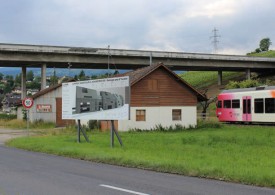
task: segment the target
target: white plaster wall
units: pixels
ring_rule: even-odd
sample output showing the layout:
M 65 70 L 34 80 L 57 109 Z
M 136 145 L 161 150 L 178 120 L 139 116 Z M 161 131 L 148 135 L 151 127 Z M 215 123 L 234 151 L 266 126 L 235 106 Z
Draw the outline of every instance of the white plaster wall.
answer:
M 41 119 L 44 121 L 56 123 L 56 97 L 62 97 L 62 87 L 60 87 L 56 89 L 35 99 L 34 102 L 34 104 L 30 110 L 30 121 L 33 122 L 34 122 Z M 37 104 L 50 104 L 52 107 L 52 112 L 48 113 L 36 112 L 36 108 Z
M 17 119 L 22 120 L 23 119 L 23 115 L 22 111 L 23 107 L 21 106 L 17 108 Z
M 130 129 L 135 129 L 135 128 L 144 130 L 153 128 L 157 125 L 160 124 L 165 127 L 173 126 L 177 124 L 180 124 L 185 127 L 194 126 L 198 125 L 197 124 L 197 110 L 196 106 L 186 106 L 184 107 L 180 106 L 177 106 L 173 107 L 131 107 L 130 110 L 130 120 L 118 121 L 118 130 L 123 131 L 127 131 Z M 174 109 L 181 109 L 182 111 L 182 117 L 181 121 L 173 121 L 172 118 L 172 110 Z M 136 121 L 136 110 L 146 110 L 146 121 Z

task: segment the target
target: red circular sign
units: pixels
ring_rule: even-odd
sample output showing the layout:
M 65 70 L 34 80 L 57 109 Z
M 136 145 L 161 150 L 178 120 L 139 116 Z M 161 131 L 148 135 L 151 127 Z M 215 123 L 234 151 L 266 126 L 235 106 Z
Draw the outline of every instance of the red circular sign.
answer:
M 27 109 L 31 108 L 33 106 L 33 102 L 34 103 L 32 98 L 26 98 L 22 100 L 22 102 L 23 106 Z

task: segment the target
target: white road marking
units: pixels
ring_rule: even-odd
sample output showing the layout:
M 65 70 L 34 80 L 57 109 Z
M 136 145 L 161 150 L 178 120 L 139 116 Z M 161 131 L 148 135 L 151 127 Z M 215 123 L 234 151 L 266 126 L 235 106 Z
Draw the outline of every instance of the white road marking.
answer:
M 132 194 L 141 195 L 150 195 L 148 194 L 147 194 L 135 191 L 125 189 L 113 186 L 102 184 L 99 186 L 112 189 L 120 191 L 127 192 Z

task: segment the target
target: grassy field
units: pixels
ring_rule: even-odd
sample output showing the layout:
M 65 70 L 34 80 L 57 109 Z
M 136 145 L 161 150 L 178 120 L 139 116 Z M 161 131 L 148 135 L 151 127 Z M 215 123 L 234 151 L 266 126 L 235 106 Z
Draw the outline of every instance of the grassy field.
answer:
M 274 50 L 270 50 L 270 51 L 258 53 L 250 53 L 249 56 L 253 56 L 264 57 L 275 57 L 275 51 Z
M 27 127 L 27 122 L 25 120 L 11 119 L 2 119 L 4 118 L 0 119 L 0 127 L 4 128 L 21 129 L 26 129 Z M 37 121 L 33 123 L 29 123 L 29 128 L 32 129 L 51 129 L 55 127 L 55 125 L 54 123 L 39 121 Z
M 114 149 L 110 148 L 110 137 L 109 133 L 95 132 L 89 133 L 90 143 L 76 143 L 76 132 L 63 130 L 59 131 L 56 130 L 51 133 L 33 137 L 25 137 L 16 139 L 8 142 L 8 146 L 65 156 L 98 162 L 101 162 L 158 171 L 223 180 L 263 186 L 275 187 L 275 127 L 267 126 L 247 126 L 225 125 L 219 128 L 205 128 L 173 132 L 119 132 L 125 146 L 121 148 L 116 141 Z
M 216 84 L 218 79 L 218 72 L 216 71 L 189 71 L 178 75 L 182 78 L 187 82 L 192 85 L 192 86 L 201 88 L 204 87 L 214 84 Z M 244 74 L 241 72 L 223 72 L 223 80 L 228 80 L 236 78 Z

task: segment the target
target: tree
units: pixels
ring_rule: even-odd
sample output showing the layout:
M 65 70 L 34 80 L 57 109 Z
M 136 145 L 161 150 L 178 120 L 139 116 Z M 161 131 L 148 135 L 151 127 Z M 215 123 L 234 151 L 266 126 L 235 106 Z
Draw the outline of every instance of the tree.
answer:
M 116 71 L 112 74 L 114 75 L 118 75 L 119 73 L 119 71 L 118 70 L 114 70 Z
M 202 93 L 205 98 L 206 96 L 206 100 L 201 102 L 200 103 L 202 107 L 202 111 L 201 115 L 202 113 L 202 118 L 203 120 L 206 119 L 206 115 L 207 109 L 211 103 L 216 102 L 217 98 L 218 97 L 215 97 L 207 98 L 207 94 L 206 94 L 208 90 L 209 89 L 205 89 L 203 93 Z
M 261 49 L 260 48 L 256 48 L 255 51 L 255 53 L 260 53 L 261 51 Z
M 52 76 L 50 78 L 50 86 L 54 85 L 58 83 L 58 77 L 56 76 L 56 72 L 54 69 L 54 72 Z
M 13 76 L 11 75 L 6 75 L 5 78 L 7 82 L 5 84 L 4 89 L 4 93 L 7 93 L 11 92 L 11 91 L 14 87 L 14 83 Z
M 13 82 L 13 76 L 11 75 L 6 75 L 5 78 L 7 81 L 11 81 L 12 80 Z
M 39 76 L 35 76 L 34 81 L 39 82 L 37 83 L 41 83 L 41 77 Z
M 33 81 L 34 77 L 34 74 L 32 70 L 31 70 L 27 72 L 26 79 L 29 81 Z
M 3 80 L 4 76 L 1 72 L 0 75 L 0 80 Z
M 270 38 L 263 38 L 260 42 L 259 46 L 261 51 L 268 51 L 271 44 L 272 44 L 270 40 Z
M 26 87 L 28 88 L 26 89 L 38 89 L 39 90 L 41 86 L 42 85 L 38 82 L 34 80 L 34 81 L 27 83 Z
M 21 84 L 21 74 L 22 73 L 18 74 L 15 76 L 15 80 L 14 81 L 16 86 L 20 86 Z
M 86 78 L 85 72 L 82 70 L 81 70 L 78 76 L 78 79 L 81 80 L 85 80 Z

